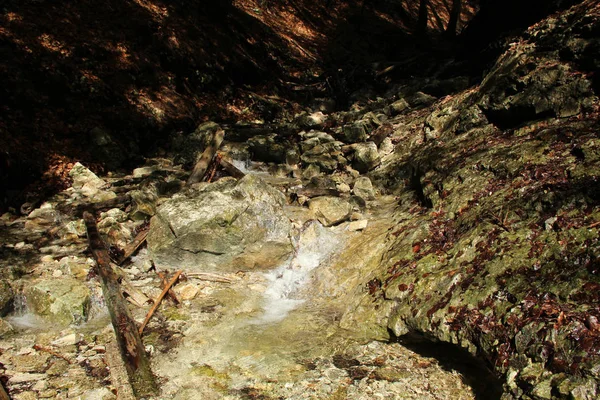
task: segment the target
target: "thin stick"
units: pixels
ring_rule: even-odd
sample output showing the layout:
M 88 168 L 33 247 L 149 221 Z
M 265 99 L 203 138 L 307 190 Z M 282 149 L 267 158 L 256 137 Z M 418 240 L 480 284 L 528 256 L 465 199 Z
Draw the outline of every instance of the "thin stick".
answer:
M 600 225 L 600 221 L 593 223 L 587 226 L 586 228 L 588 229 L 593 228 Z
M 177 306 L 178 304 L 179 306 L 180 302 L 175 293 L 170 287 L 167 293 Z M 163 272 L 157 271 L 158 276 L 161 278 L 162 284 L 162 288 L 167 287 L 165 286 L 169 283 L 168 282 L 167 278 Z
M 54 356 L 62 359 L 66 361 L 70 364 L 71 364 L 71 361 L 63 355 L 51 349 L 35 344 L 33 347 L 35 350 L 45 352 L 50 354 Z
M 186 273 L 186 277 L 189 278 L 194 278 L 202 280 L 215 282 L 226 283 L 230 283 L 233 281 L 229 278 L 225 277 L 215 274 L 208 273 L 204 273 L 200 272 L 201 273 Z
M 176 282 L 180 275 L 184 271 L 180 270 L 175 273 L 174 277 L 170 280 L 156 300 L 154 305 L 149 311 L 143 323 L 140 327 L 138 332 L 141 335 L 145 327 L 156 310 L 164 297 L 173 284 Z

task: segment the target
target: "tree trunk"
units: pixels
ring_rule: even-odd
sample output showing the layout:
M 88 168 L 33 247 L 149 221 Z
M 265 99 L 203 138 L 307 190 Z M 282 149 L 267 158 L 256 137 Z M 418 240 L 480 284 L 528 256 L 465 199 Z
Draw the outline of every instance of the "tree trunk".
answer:
M 90 249 L 97 263 L 97 269 L 102 281 L 103 295 L 110 314 L 121 356 L 124 362 L 134 394 L 138 398 L 157 395 L 158 389 L 155 379 L 150 368 L 150 363 L 148 359 L 135 322 L 131 316 L 126 302 L 122 294 L 118 281 L 118 277 L 113 270 L 108 252 L 105 245 L 98 232 L 95 218 L 90 212 L 84 212 L 83 216 L 86 225 Z
M 462 0 L 453 0 L 451 13 L 450 17 L 446 31 L 447 35 L 453 37 L 457 35 L 458 22 L 459 22 L 462 9 Z

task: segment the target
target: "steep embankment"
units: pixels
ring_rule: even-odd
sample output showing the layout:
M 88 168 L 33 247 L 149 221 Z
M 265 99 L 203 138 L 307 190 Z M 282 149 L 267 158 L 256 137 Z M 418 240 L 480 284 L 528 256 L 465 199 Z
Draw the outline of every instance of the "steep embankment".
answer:
M 69 185 L 68 172 L 76 160 L 84 162 L 98 172 L 133 167 L 159 147 L 169 149 L 169 136 L 176 132 L 191 132 L 198 123 L 207 119 L 220 121 L 267 120 L 284 117 L 319 97 L 337 97 L 343 101 L 349 86 L 371 76 L 364 68 L 365 63 L 397 58 L 406 47 L 413 48 L 407 42 L 416 11 L 412 6 L 401 7 L 383 2 L 373 4 L 351 1 L 331 1 L 323 4 L 306 1 L 283 1 L 273 2 L 249 0 L 195 2 L 148 0 L 98 2 L 90 0 L 67 4 L 7 0 L 0 11 L 0 183 L 0 210 L 10 206 L 17 208 L 26 201 L 35 201 Z M 444 10 L 436 19 L 436 29 L 440 29 L 448 13 Z M 44 185 L 27 186 L 42 176 Z M 463 19 L 467 19 L 473 10 L 465 7 Z
M 428 338 L 457 344 L 482 358 L 506 381 L 506 398 L 558 398 L 597 399 L 600 365 L 599 231 L 600 211 L 600 156 L 598 87 L 600 7 L 596 1 L 587 1 L 565 12 L 548 18 L 530 28 L 524 35 L 513 42 L 478 87 L 440 100 L 431 107 L 391 119 L 392 140 L 396 145 L 394 153 L 384 158 L 381 167 L 370 176 L 399 199 L 387 239 L 389 247 L 378 270 L 372 274 L 362 298 L 344 318 L 347 326 L 372 318 L 374 323 L 384 315 L 389 318 L 386 326 L 394 336 L 416 334 Z M 373 317 L 373 309 L 382 311 Z

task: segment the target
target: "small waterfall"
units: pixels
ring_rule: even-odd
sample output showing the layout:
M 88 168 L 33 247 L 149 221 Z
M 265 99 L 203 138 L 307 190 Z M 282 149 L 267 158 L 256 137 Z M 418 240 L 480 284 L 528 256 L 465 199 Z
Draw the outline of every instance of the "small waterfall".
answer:
M 339 246 L 340 240 L 332 231 L 324 227 L 318 221 L 311 221 L 303 230 L 295 244 L 296 248 L 295 254 L 281 266 L 264 274 L 268 284 L 264 296 L 263 315 L 249 322 L 252 324 L 264 324 L 277 322 L 283 320 L 288 313 L 304 302 L 298 295 L 298 291 L 310 280 L 310 272 L 327 260 Z

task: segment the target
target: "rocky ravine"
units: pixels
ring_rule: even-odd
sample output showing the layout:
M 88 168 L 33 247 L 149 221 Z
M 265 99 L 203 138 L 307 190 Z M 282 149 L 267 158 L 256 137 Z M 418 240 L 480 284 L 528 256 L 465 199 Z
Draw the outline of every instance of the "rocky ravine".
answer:
M 513 42 L 478 87 L 465 88 L 466 79 L 414 81 L 391 88 L 386 97 L 358 104 L 347 113 L 306 113 L 285 124 L 228 127 L 223 154 L 262 170 L 237 181 L 229 177 L 183 189 L 186 173 L 169 159 L 152 160 L 130 176 L 98 178 L 79 164 L 72 169 L 74 185 L 22 219 L 6 214 L 2 218 L 2 316 L 1 361 L 13 398 L 71 397 L 108 398 L 123 394 L 113 358 L 97 280 L 90 271 L 93 263 L 86 255 L 85 229 L 77 213 L 77 204 L 105 201 L 127 192 L 127 206 L 100 213 L 99 228 L 113 248 L 123 248 L 152 216 L 148 250 L 121 271 L 137 318 L 142 320 L 149 301 L 161 291 L 149 258 L 160 268 L 185 268 L 190 280 L 176 288 L 184 303 L 179 309 L 166 302 L 147 330 L 146 342 L 167 397 L 191 398 L 201 392 L 205 397 L 365 398 L 378 395 L 399 398 L 473 398 L 470 390 L 432 367 L 433 361 L 400 350 L 396 342 L 385 348 L 371 341 L 421 340 L 453 343 L 476 356 L 504 382 L 504 399 L 597 398 L 600 394 L 599 224 L 600 158 L 598 87 L 600 5 L 590 0 L 544 20 Z M 298 311 L 262 331 L 264 337 L 244 336 L 250 322 L 263 317 L 262 298 L 272 292 L 269 282 L 309 265 L 306 277 L 291 279 L 307 284 L 291 288 L 294 296 L 305 301 Z M 310 230 L 339 234 L 338 249 L 323 256 L 299 257 L 299 247 Z M 173 159 L 180 160 L 201 148 L 216 127 L 211 123 L 200 125 Z M 280 380 L 273 381 L 258 359 L 278 364 L 287 361 Z M 264 272 L 289 256 L 290 267 L 272 276 Z M 234 352 L 229 363 L 210 353 L 220 346 Z M 196 281 L 205 263 L 214 281 Z M 430 96 L 446 88 L 465 89 L 442 98 Z M 213 235 L 200 235 L 192 226 L 212 231 Z M 232 348 L 218 341 L 233 338 Z M 328 242 L 317 238 L 316 249 Z

